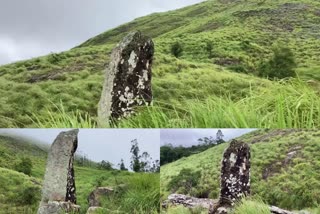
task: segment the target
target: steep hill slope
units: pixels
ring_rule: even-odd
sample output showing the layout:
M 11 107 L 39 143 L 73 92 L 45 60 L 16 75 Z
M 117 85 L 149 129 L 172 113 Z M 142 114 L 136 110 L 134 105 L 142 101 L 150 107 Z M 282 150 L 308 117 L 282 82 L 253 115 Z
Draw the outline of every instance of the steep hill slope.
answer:
M 41 191 L 45 168 L 47 155 L 47 151 L 35 144 L 31 141 L 19 139 L 14 137 L 0 136 L 0 214 L 12 213 L 23 214 L 31 214 L 36 213 L 41 197 Z M 120 184 L 126 184 L 126 189 L 120 189 L 114 194 L 104 199 L 103 206 L 104 207 L 116 212 L 118 211 L 125 212 L 129 211 L 136 213 L 157 213 L 159 205 L 159 173 L 134 173 L 115 170 L 101 170 L 94 166 L 79 166 L 76 160 L 75 174 L 77 193 L 77 202 L 81 207 L 81 213 L 86 213 L 88 206 L 87 198 L 94 189 L 101 186 L 114 187 Z M 16 171 L 15 164 L 20 162 L 21 157 L 30 158 L 32 163 L 32 171 L 30 176 Z
M 251 150 L 251 190 L 253 195 L 261 199 L 266 203 L 292 210 L 298 210 L 315 207 L 319 206 L 320 200 L 319 194 L 320 186 L 319 178 L 320 162 L 320 158 L 319 154 L 320 148 L 320 130 L 289 130 L 259 130 L 243 136 L 237 139 L 249 143 Z M 173 191 L 189 194 L 198 197 L 202 197 L 217 198 L 219 193 L 221 160 L 224 151 L 228 144 L 222 144 L 199 154 L 194 155 L 163 166 L 161 168 L 161 190 L 164 198 Z M 192 187 L 181 186 L 177 186 L 169 188 L 169 184 L 173 178 L 177 176 L 183 169 L 189 169 L 193 173 L 200 172 L 200 177 Z
M 289 0 L 274 1 L 270 0 L 210 0 L 205 2 L 174 11 L 154 14 L 140 18 L 94 37 L 72 50 L 16 63 L 0 67 L 0 92 L 2 96 L 0 102 L 0 127 L 20 126 L 68 127 L 73 125 L 84 126 L 94 126 L 97 106 L 100 96 L 103 80 L 103 70 L 108 62 L 111 49 L 130 31 L 139 30 L 145 34 L 153 37 L 156 45 L 156 53 L 154 67 L 153 85 L 155 104 L 140 116 L 118 125 L 122 127 L 236 127 L 320 127 L 318 92 L 320 88 L 319 80 L 320 66 L 319 61 L 320 39 L 319 20 L 320 2 L 308 0 L 299 1 Z M 298 64 L 298 73 L 302 80 L 289 82 L 277 82 L 255 77 L 259 70 L 260 63 L 270 58 L 272 54 L 272 46 L 279 43 L 284 43 L 292 49 Z M 171 55 L 171 45 L 178 41 L 183 47 L 182 56 L 178 59 Z M 311 80 L 312 87 L 308 86 L 303 80 Z M 225 114 L 218 118 L 209 117 L 210 114 L 218 115 Z M 252 113 L 252 105 L 259 106 Z M 283 106 L 287 106 L 283 112 L 280 110 Z M 266 104 L 260 101 L 266 99 Z M 224 107 L 230 105 L 230 110 Z M 84 124 L 79 117 L 86 121 Z M 207 46 L 213 47 L 210 51 Z M 269 115 L 267 120 L 264 115 Z

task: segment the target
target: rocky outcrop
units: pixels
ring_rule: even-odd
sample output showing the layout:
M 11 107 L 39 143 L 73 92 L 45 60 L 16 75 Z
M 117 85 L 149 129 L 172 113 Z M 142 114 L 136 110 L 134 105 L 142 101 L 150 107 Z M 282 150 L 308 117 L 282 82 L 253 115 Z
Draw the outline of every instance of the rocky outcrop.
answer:
M 210 213 L 215 214 L 223 214 L 228 213 L 228 209 L 233 206 L 235 202 L 246 196 L 250 194 L 250 147 L 245 143 L 233 139 L 229 146 L 224 153 L 222 162 L 221 175 L 221 187 L 219 200 L 218 204 L 211 209 Z
M 89 204 L 89 207 L 99 207 L 101 206 L 100 202 L 100 198 L 103 196 L 107 196 L 113 193 L 115 191 L 111 188 L 107 187 L 99 187 L 90 193 L 90 194 L 87 199 Z
M 73 130 L 66 132 L 61 132 L 57 137 L 51 146 L 49 151 L 42 193 L 42 199 L 38 210 L 38 214 L 44 214 L 66 212 L 78 212 L 80 207 L 76 205 L 76 190 L 73 165 L 74 159 L 74 155 L 76 151 L 77 147 L 77 140 L 78 130 Z
M 168 200 L 167 200 L 162 203 L 162 207 L 165 208 L 166 208 L 170 205 L 176 205 L 174 206 L 181 205 L 182 205 L 189 208 L 196 208 L 201 207 L 205 209 L 208 209 L 216 204 L 218 201 L 216 200 L 204 198 L 197 198 L 184 195 L 180 194 L 172 194 L 168 196 Z
M 107 210 L 101 207 L 89 207 L 86 213 L 87 214 L 93 214 L 104 213 L 108 213 L 105 211 Z
M 75 213 L 79 213 L 80 211 L 80 206 L 74 204 L 70 202 L 49 201 L 48 201 L 45 205 L 41 206 L 38 210 L 38 214 L 54 214 Z
M 101 97 L 98 108 L 98 122 L 100 127 L 107 125 L 110 120 L 117 120 L 131 116 L 134 112 L 134 107 L 152 103 L 152 97 L 151 78 L 152 68 L 151 70 L 154 51 L 154 45 L 151 39 L 138 32 L 131 33 L 123 39 L 112 52 L 110 63 L 105 73 L 105 80 Z

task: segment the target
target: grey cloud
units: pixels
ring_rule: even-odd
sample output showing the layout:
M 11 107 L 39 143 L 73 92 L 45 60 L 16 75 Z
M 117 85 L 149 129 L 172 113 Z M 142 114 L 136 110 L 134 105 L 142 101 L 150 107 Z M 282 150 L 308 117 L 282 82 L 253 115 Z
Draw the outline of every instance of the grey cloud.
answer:
M 160 12 L 178 8 L 203 1 L 204 0 L 133 0 L 119 0 L 115 1 L 107 0 L 57 0 L 53 1 L 49 0 L 30 0 L 26 1 L 16 0 L 2 0 L 0 8 L 0 48 L 6 45 L 11 47 L 0 51 L 0 64 L 8 63 L 14 61 L 34 57 L 52 52 L 57 52 L 69 49 L 100 33 L 141 16 L 156 12 Z M 11 52 L 6 49 L 15 50 Z

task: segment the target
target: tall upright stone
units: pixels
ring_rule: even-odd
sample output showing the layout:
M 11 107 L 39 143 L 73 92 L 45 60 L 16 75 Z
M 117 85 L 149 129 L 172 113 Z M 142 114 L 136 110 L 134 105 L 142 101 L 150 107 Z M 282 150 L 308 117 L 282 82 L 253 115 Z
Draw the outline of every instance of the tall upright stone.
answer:
M 79 210 L 79 206 L 76 206 L 76 190 L 74 172 L 73 164 L 74 162 L 74 155 L 76 151 L 78 142 L 77 137 L 79 130 L 72 130 L 65 132 L 61 132 L 57 137 L 51 146 L 48 156 L 43 188 L 42 193 L 42 199 L 38 210 L 38 214 L 62 213 L 63 212 L 76 212 Z
M 152 70 L 152 64 L 154 52 L 154 45 L 151 38 L 144 36 L 139 32 L 132 32 L 123 39 L 113 50 L 111 56 L 111 60 L 105 72 L 105 80 L 101 97 L 98 107 L 98 125 L 101 127 L 107 125 L 110 120 L 119 120 L 122 118 L 126 118 L 130 116 L 134 113 L 134 107 L 136 106 L 147 105 L 151 103 L 152 99 L 152 90 L 151 86 Z
M 225 151 L 223 156 L 221 172 L 221 187 L 219 200 L 218 204 L 211 209 L 209 213 L 214 214 L 227 214 L 229 208 L 233 206 L 235 202 L 246 196 L 250 194 L 250 147 L 246 143 L 235 140 L 232 140 L 229 147 Z

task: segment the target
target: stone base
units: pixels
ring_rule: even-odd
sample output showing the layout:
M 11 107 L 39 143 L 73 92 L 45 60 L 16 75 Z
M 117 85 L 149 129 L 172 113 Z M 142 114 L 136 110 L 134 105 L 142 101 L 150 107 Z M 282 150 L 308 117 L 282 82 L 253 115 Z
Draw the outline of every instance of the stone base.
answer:
M 38 210 L 37 214 L 53 214 L 71 213 L 79 213 L 80 211 L 80 206 L 74 204 L 70 202 L 65 202 L 51 201 L 47 202 L 49 203 L 40 206 Z
M 201 207 L 205 209 L 208 209 L 213 206 L 217 203 L 217 200 L 210 199 L 204 198 L 197 198 L 184 195 L 180 194 L 172 194 L 168 196 L 168 200 L 164 201 L 162 205 L 163 208 L 165 208 L 171 205 L 177 206 L 178 205 L 182 205 L 189 208 L 194 208 Z

